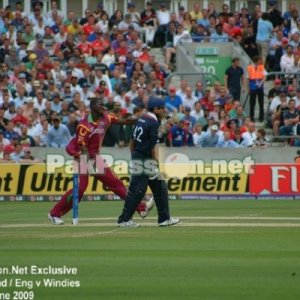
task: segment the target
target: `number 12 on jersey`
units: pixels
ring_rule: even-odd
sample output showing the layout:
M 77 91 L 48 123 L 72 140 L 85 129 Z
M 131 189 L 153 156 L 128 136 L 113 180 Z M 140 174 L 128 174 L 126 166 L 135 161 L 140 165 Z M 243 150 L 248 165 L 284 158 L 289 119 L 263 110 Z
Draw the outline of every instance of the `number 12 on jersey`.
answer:
M 134 140 L 138 142 L 142 142 L 141 137 L 143 133 L 143 127 L 140 126 L 136 126 L 133 132 L 133 136 Z

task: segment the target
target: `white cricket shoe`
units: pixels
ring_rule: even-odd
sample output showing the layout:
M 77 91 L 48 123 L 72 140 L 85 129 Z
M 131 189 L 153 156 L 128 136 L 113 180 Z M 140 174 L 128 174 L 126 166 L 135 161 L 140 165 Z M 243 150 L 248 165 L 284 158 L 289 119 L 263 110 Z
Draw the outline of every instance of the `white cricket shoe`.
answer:
M 118 223 L 118 227 L 129 228 L 141 227 L 140 226 L 140 224 L 136 223 L 131 220 L 130 220 L 126 222 L 124 221 L 120 223 Z
M 145 206 L 145 210 L 144 211 L 140 211 L 139 214 L 143 219 L 147 217 L 149 213 L 153 208 L 155 206 L 155 202 L 153 197 L 152 197 L 146 202 Z
M 48 215 L 48 219 L 53 223 L 51 224 L 58 225 L 63 225 L 64 223 L 64 222 L 61 218 L 57 217 L 51 216 L 50 212 Z
M 175 225 L 176 224 L 180 222 L 180 220 L 181 219 L 177 218 L 170 217 L 170 219 L 164 221 L 158 224 L 158 226 L 162 227 Z

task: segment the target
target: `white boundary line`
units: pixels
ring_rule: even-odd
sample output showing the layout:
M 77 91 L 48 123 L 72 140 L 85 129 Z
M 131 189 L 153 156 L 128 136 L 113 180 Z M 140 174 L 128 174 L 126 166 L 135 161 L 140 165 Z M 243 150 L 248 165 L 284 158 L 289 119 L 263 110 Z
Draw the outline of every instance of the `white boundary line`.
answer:
M 183 227 L 254 227 L 276 228 L 285 227 L 300 227 L 300 223 L 292 221 L 300 221 L 300 217 L 267 217 L 245 216 L 223 216 L 189 216 L 191 217 L 184 216 L 180 216 L 181 222 L 178 226 Z M 117 227 L 116 221 L 116 217 L 104 217 L 102 218 L 80 218 L 79 227 Z M 53 227 L 54 225 L 47 223 L 22 223 L 16 224 L 0 224 L 0 228 L 26 228 L 49 227 Z M 142 227 L 157 227 L 157 217 L 149 217 L 145 220 L 137 220 L 137 222 L 140 222 Z M 249 222 L 203 222 L 206 220 L 219 221 L 224 221 L 228 220 L 233 221 L 272 221 L 272 223 L 264 222 L 255 222 L 257 223 Z M 67 223 L 61 227 L 74 227 L 71 223 L 69 224 Z M 282 221 L 290 221 L 288 222 L 280 222 Z M 197 222 L 197 220 L 202 221 L 202 222 Z M 275 221 L 281 221 L 277 223 Z M 54 227 L 60 227 L 59 225 Z
M 240 216 L 225 217 L 215 216 L 209 216 L 205 217 L 197 216 L 188 217 L 186 216 L 179 216 L 178 218 L 186 220 L 272 220 L 277 221 L 275 220 L 281 221 L 279 220 L 294 221 L 300 221 L 300 217 L 256 217 L 248 216 L 250 217 L 244 216 L 246 217 Z M 115 221 L 118 219 L 115 217 L 104 217 L 102 218 L 80 218 L 80 220 L 85 221 Z M 145 219 L 150 220 L 157 220 L 157 217 L 148 217 Z M 138 220 L 138 219 L 139 218 L 135 219 Z
M 175 226 L 184 227 L 223 227 L 221 228 L 232 227 L 242 228 L 249 227 L 273 228 L 292 228 L 290 227 L 300 228 L 300 224 L 294 223 L 190 223 L 182 222 Z M 68 224 L 57 226 L 50 224 L 46 224 L 43 223 L 39 224 L 20 224 L 0 225 L 0 228 L 33 228 L 58 227 L 75 227 L 71 224 Z M 86 223 L 82 224 L 77 225 L 80 227 L 117 227 L 116 223 Z M 158 227 L 157 223 L 141 223 L 141 227 Z

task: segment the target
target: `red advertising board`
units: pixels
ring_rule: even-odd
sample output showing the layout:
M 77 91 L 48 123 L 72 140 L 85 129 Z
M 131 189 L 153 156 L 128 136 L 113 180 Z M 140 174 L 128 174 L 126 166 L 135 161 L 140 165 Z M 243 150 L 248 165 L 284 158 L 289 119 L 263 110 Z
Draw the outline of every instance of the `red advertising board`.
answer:
M 296 195 L 300 193 L 300 164 L 258 164 L 252 166 L 252 171 L 249 177 L 249 190 L 250 194 L 259 195 Z

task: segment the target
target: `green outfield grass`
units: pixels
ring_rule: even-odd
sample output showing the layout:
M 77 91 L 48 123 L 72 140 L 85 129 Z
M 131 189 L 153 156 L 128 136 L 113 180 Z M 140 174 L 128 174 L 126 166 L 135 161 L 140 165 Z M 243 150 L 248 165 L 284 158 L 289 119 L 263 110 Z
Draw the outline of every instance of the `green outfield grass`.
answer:
M 177 226 L 162 228 L 156 227 L 156 212 L 152 211 L 150 217 L 140 222 L 143 227 L 131 229 L 119 229 L 114 225 L 121 210 L 122 202 L 85 202 L 80 205 L 80 225 L 71 227 L 71 214 L 65 218 L 66 226 L 51 226 L 47 220 L 47 213 L 54 203 L 44 202 L 0 202 L 0 270 L 10 266 L 30 267 L 34 265 L 60 267 L 64 266 L 77 268 L 78 275 L 0 275 L 0 282 L 21 279 L 25 281 L 56 278 L 61 281 L 65 279 L 80 281 L 80 287 L 33 287 L 34 299 L 43 300 L 111 299 L 115 300 L 156 299 L 163 300 L 222 299 L 300 299 L 300 201 L 170 201 L 172 215 L 181 217 L 182 223 Z M 15 291 L 30 291 L 26 288 L 7 288 L 0 285 L 0 300 L 3 293 Z M 141 221 L 137 215 L 134 220 Z

